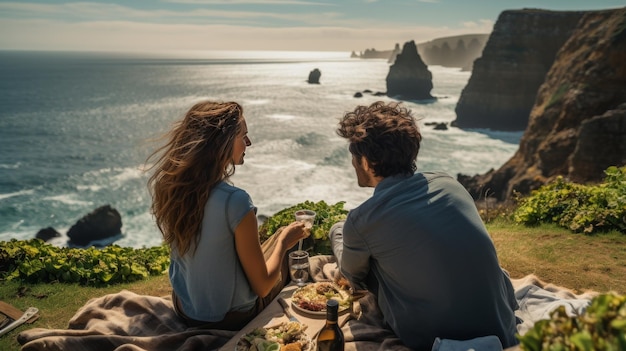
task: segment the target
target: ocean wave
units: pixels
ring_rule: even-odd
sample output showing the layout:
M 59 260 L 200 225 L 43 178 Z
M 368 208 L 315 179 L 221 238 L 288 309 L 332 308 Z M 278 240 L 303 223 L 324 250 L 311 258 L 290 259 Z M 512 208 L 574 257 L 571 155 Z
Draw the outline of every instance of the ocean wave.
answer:
M 134 167 L 130 168 L 125 168 L 121 169 L 117 168 L 113 170 L 120 172 L 112 178 L 120 182 L 125 182 L 133 180 L 142 178 L 144 174 L 141 170 L 141 169 Z
M 99 191 L 103 189 L 103 186 L 95 185 L 77 185 L 76 188 L 77 190 L 82 191 L 88 191 L 95 192 Z
M 247 105 L 264 105 L 269 104 L 270 100 L 268 99 L 246 99 L 248 100 L 243 100 L 242 103 L 245 109 L 246 104 Z
M 292 120 L 296 118 L 297 117 L 293 115 L 281 114 L 272 114 L 268 116 L 268 117 L 273 119 L 286 121 L 287 120 Z
M 17 196 L 28 195 L 30 195 L 34 193 L 34 190 L 30 189 L 32 190 L 23 190 L 16 192 L 4 194 L 0 194 L 0 200 L 1 200 Z
M 13 164 L 0 164 L 0 169 L 16 169 L 20 168 L 21 164 L 21 162 L 17 162 Z
M 75 194 L 62 194 L 60 195 L 59 195 L 43 197 L 42 200 L 49 201 L 58 202 L 69 205 L 90 206 L 94 206 L 94 203 L 90 201 L 86 201 L 80 200 L 75 199 Z

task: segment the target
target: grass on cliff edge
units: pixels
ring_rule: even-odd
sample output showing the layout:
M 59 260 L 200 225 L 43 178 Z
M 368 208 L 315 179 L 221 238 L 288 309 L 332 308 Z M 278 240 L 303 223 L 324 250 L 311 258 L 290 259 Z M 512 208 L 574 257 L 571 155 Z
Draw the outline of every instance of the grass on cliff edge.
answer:
M 501 220 L 496 220 L 486 225 L 496 246 L 501 264 L 510 274 L 512 278 L 519 278 L 529 274 L 534 274 L 544 281 L 572 289 L 578 293 L 588 290 L 603 292 L 614 291 L 621 294 L 626 294 L 626 235 L 616 232 L 589 236 L 572 233 L 555 225 L 543 225 L 531 228 Z M 22 310 L 35 305 L 40 311 L 40 318 L 31 325 L 25 324 L 0 338 L 0 350 L 19 350 L 20 346 L 15 339 L 20 331 L 32 328 L 48 328 L 53 329 L 66 328 L 69 321 L 79 308 L 92 298 L 118 292 L 124 289 L 140 294 L 156 296 L 170 296 L 171 290 L 167 275 L 157 277 L 152 277 L 142 281 L 103 288 L 88 287 L 68 284 L 24 284 L 17 282 L 2 282 L 0 289 L 0 300 L 7 302 Z

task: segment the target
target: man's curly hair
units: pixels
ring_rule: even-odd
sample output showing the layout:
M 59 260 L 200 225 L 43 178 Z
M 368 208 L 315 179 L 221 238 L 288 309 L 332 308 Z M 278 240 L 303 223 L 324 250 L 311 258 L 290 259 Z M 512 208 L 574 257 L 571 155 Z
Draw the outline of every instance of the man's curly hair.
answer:
M 410 110 L 394 102 L 387 104 L 379 100 L 369 106 L 359 106 L 352 112 L 346 113 L 340 121 L 337 134 L 350 142 L 349 150 L 355 157 L 365 156 L 371 164 L 376 176 L 385 177 L 402 174 L 411 176 L 416 170 L 416 160 L 419 150 L 422 137 Z

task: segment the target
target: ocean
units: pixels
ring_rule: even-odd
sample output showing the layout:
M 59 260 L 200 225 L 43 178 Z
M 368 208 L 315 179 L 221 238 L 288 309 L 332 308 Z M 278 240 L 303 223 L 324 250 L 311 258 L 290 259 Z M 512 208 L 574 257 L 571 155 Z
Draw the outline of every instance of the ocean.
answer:
M 63 234 L 80 218 L 100 206 L 109 204 L 121 213 L 123 237 L 114 244 L 137 248 L 159 245 L 162 239 L 149 212 L 150 198 L 147 188 L 146 158 L 157 145 L 154 140 L 160 136 L 196 102 L 205 99 L 240 102 L 243 106 L 252 145 L 246 152 L 245 164 L 237 169 L 232 182 L 248 191 L 260 214 L 268 216 L 282 209 L 307 200 L 334 203 L 345 200 L 347 209 L 357 206 L 372 194 L 372 189 L 358 187 L 346 141 L 335 134 L 339 118 L 356 107 L 380 100 L 388 102 L 395 99 L 366 93 L 360 99 L 353 96 L 360 91 L 385 92 L 389 62 L 377 59 L 350 59 L 350 52 L 187 52 L 163 54 L 0 51 L 0 241 L 33 238 L 41 228 L 52 227 Z M 418 119 L 424 137 L 417 164 L 420 171 L 443 171 L 455 176 L 459 173 L 474 175 L 499 167 L 516 152 L 522 133 L 459 129 L 435 130 L 428 122 L 452 122 L 455 118 L 454 108 L 471 73 L 439 66 L 430 66 L 436 100 L 429 102 L 404 101 Z M 317 67 L 321 72 L 320 84 L 307 84 L 308 73 Z M 52 242 L 64 246 L 68 238 L 62 236 Z

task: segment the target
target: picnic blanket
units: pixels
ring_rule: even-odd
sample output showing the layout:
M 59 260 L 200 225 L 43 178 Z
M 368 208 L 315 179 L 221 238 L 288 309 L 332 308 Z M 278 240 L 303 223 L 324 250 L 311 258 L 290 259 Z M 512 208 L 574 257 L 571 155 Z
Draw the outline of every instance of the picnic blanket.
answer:
M 70 320 L 67 329 L 53 329 L 35 328 L 21 332 L 17 337 L 23 351 L 91 350 L 106 351 L 173 351 L 212 350 L 219 349 L 237 333 L 232 331 L 189 328 L 175 314 L 170 297 L 159 297 L 136 294 L 130 291 L 123 290 L 118 293 L 106 295 L 89 300 Z M 522 322 L 518 328 L 522 334 L 539 319 L 547 318 L 549 312 L 559 305 L 564 305 L 571 314 L 582 312 L 595 294 L 589 293 L 577 295 L 568 289 L 543 282 L 533 275 L 512 281 L 520 308 L 517 313 Z M 365 294 L 357 303 L 351 317 L 342 327 L 346 342 L 345 350 L 409 350 L 383 323 L 383 318 L 373 295 Z M 313 256 L 311 260 L 311 275 L 315 281 L 334 280 L 337 276 L 338 270 L 333 256 Z M 469 344 L 465 342 L 459 344 L 449 340 L 441 340 L 435 345 L 439 351 L 463 348 Z

